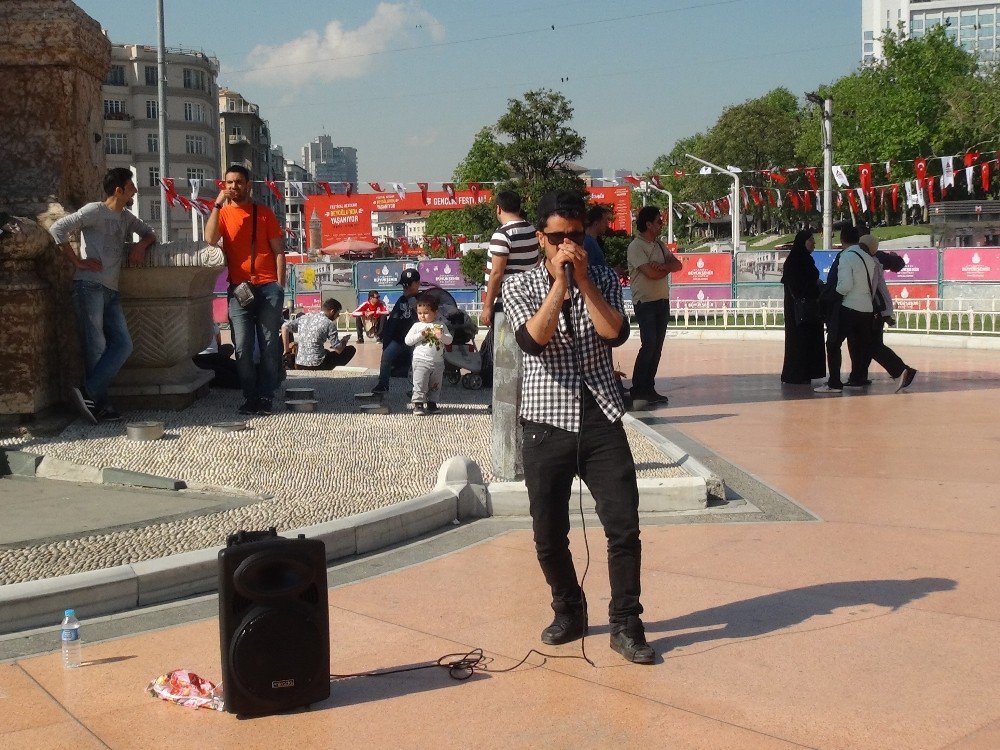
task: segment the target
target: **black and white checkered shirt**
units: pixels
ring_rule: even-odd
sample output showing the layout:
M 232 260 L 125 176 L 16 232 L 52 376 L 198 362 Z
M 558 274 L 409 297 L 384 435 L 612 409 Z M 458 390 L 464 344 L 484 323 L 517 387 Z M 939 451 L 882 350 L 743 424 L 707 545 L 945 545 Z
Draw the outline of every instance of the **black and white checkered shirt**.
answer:
M 598 335 L 590 318 L 583 295 L 574 286 L 571 301 L 573 332 L 568 329 L 565 315 L 560 315 L 558 326 L 551 339 L 537 355 L 525 350 L 523 389 L 520 416 L 525 420 L 544 423 L 572 432 L 580 430 L 580 371 L 582 367 L 584 382 L 605 415 L 612 422 L 620 420 L 625 411 L 622 395 L 614 373 L 611 349 L 628 339 L 628 325 L 624 313 L 621 288 L 617 275 L 609 267 L 589 266 L 588 274 L 612 308 L 623 315 L 623 329 L 615 340 L 607 340 Z M 551 289 L 552 279 L 543 263 L 530 271 L 506 277 L 502 287 L 505 312 L 515 333 L 537 312 Z

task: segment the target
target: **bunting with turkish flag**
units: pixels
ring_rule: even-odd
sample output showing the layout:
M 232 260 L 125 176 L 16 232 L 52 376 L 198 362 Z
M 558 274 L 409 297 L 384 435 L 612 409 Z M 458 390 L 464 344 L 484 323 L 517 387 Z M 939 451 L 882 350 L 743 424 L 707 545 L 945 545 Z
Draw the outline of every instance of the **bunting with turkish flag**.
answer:
M 860 206 L 858 204 L 857 198 L 853 190 L 847 191 L 847 196 L 850 206 L 852 210 L 855 214 L 859 213 Z
M 369 182 L 368 184 L 375 192 L 379 193 L 384 192 L 380 184 L 376 182 Z
M 759 192 L 756 187 L 749 187 L 750 194 L 753 201 L 756 206 L 762 206 L 763 201 Z
M 274 180 L 267 180 L 266 183 L 267 186 L 275 197 L 280 201 L 284 201 L 284 196 Z
M 176 206 L 179 202 L 175 187 L 175 183 L 173 178 L 166 177 L 164 178 L 160 178 L 160 182 L 164 189 L 165 196 L 170 207 Z
M 468 187 L 472 194 L 474 200 L 478 202 L 478 197 L 481 187 L 480 182 L 468 182 Z
M 891 199 L 893 211 L 898 211 L 899 193 L 899 182 L 892 185 L 891 195 Z
M 780 184 L 784 184 L 787 182 L 787 178 L 777 169 L 766 171 L 765 170 L 765 174 L 772 180 Z
M 626 182 L 634 187 L 640 187 L 641 183 L 639 179 L 632 175 L 628 175 L 623 177 Z
M 926 176 L 926 158 L 921 157 L 914 160 L 914 171 L 918 181 L 921 185 L 924 183 Z
M 686 176 L 686 172 L 682 170 L 675 170 L 673 174 L 674 178 L 681 178 L 685 176 Z
M 932 175 L 931 177 L 925 177 L 925 182 L 927 190 L 928 201 L 932 206 L 935 202 L 934 189 L 934 183 L 935 179 Z
M 988 192 L 990 184 L 990 173 L 991 169 L 990 162 L 984 162 L 981 166 L 981 184 L 984 192 Z
M 812 211 L 811 199 L 811 195 L 809 191 L 803 191 L 802 196 L 802 200 L 803 206 L 805 211 L 810 212 Z
M 794 210 L 800 210 L 800 200 L 798 195 L 796 191 L 790 190 L 787 192 L 787 196 Z
M 869 193 L 872 189 L 872 167 L 871 163 L 864 163 L 859 165 L 859 182 L 861 190 L 865 193 Z
M 330 183 L 327 181 L 317 181 L 316 185 L 317 184 L 323 189 L 324 193 L 328 196 L 332 196 L 333 194 Z
M 419 189 L 420 189 L 422 201 L 426 206 L 428 203 L 428 182 L 418 182 L 417 184 Z
M 816 171 L 817 171 L 815 167 L 808 167 L 805 171 L 809 183 L 812 190 L 817 191 L 818 189 L 817 181 L 816 176 Z

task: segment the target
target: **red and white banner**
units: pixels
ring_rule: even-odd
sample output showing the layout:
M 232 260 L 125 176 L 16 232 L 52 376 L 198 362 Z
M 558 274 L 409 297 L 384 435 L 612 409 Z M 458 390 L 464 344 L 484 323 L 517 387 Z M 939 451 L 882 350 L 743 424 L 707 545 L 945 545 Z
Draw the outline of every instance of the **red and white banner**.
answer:
M 670 285 L 711 285 L 732 284 L 732 253 L 685 253 L 676 255 L 682 261 L 682 270 L 670 274 Z
M 948 248 L 943 251 L 943 280 L 948 281 L 964 281 L 968 282 L 983 281 L 1000 281 L 1000 248 L 992 247 L 980 247 L 978 248 Z

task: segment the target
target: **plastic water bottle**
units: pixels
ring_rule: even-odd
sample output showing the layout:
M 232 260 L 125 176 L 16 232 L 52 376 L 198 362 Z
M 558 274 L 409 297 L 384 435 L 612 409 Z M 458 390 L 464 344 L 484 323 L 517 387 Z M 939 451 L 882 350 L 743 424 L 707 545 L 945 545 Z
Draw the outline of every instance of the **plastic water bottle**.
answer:
M 63 663 L 65 668 L 76 668 L 81 666 L 81 646 L 80 623 L 76 617 L 74 609 L 65 609 L 64 618 L 61 625 L 61 639 Z

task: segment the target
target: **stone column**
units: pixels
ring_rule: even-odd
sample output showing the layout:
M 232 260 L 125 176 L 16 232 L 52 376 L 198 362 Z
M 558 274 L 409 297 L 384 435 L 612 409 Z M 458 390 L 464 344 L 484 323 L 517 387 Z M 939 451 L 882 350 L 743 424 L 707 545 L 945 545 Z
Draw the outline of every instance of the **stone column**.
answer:
M 522 353 L 514 338 L 514 333 L 504 313 L 496 313 L 494 324 L 494 364 L 492 429 L 491 440 L 494 476 L 501 481 L 518 481 L 524 478 L 521 450 L 522 438 L 518 417 L 520 408 L 523 371 Z
M 69 0 L 4 0 L 0 5 L 0 172 L 0 225 L 9 227 L 0 234 L 0 390 L 0 422 L 39 412 L 58 401 L 82 371 L 69 299 L 71 270 L 45 231 L 55 219 L 89 201 L 100 199 L 100 181 L 104 173 L 102 82 L 108 70 L 111 46 L 98 24 Z

